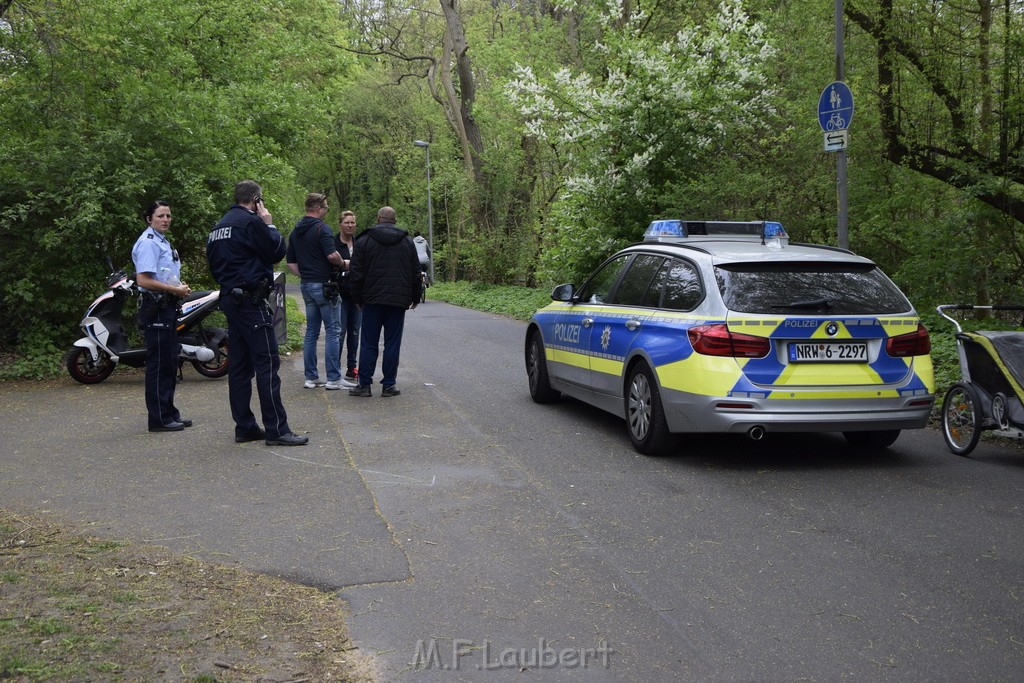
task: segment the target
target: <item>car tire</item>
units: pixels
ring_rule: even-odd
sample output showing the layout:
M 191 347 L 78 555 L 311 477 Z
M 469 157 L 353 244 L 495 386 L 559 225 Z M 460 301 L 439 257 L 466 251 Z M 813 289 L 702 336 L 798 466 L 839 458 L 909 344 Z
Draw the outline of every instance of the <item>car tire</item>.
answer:
M 669 431 L 655 375 L 646 362 L 638 362 L 630 371 L 626 385 L 625 406 L 625 413 L 630 440 L 637 451 L 646 455 L 661 455 L 671 451 L 675 444 L 675 436 Z
M 950 451 L 957 455 L 966 456 L 977 446 L 982 430 L 982 415 L 977 391 L 969 383 L 959 382 L 948 388 L 943 401 L 941 412 L 943 438 Z
M 531 397 L 534 402 L 541 404 L 553 403 L 560 398 L 561 393 L 551 387 L 547 369 L 544 345 L 539 331 L 534 330 L 531 334 L 527 343 L 525 359 Z
M 857 448 L 867 450 L 881 450 L 886 448 L 893 444 L 899 437 L 901 430 L 881 430 L 877 431 L 864 431 L 842 432 L 849 444 Z

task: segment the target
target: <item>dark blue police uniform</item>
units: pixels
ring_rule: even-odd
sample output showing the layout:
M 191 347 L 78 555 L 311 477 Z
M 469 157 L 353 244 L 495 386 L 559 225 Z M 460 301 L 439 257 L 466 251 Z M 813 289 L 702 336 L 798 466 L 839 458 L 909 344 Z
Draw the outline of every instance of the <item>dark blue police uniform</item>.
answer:
M 273 280 L 273 265 L 285 256 L 287 244 L 275 226 L 266 224 L 256 213 L 236 204 L 224 216 L 208 236 L 207 254 L 210 271 L 221 287 L 220 303 L 227 319 L 230 343 L 229 380 L 229 397 L 237 440 L 256 438 L 261 432 L 251 408 L 252 380 L 254 376 L 267 440 L 291 433 L 280 393 L 280 359 L 271 313 L 265 299 Z

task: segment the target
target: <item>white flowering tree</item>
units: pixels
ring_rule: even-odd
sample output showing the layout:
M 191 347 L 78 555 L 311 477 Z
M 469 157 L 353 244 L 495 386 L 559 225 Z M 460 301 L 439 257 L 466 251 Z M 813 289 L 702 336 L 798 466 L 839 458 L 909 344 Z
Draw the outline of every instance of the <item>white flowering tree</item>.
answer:
M 546 220 L 541 270 L 542 279 L 569 272 L 580 276 L 621 243 L 636 240 L 649 220 L 662 209 L 661 199 L 671 186 L 682 182 L 732 134 L 757 125 L 770 112 L 773 93 L 765 75 L 765 65 L 775 52 L 764 35 L 764 26 L 747 15 L 740 0 L 725 0 L 709 21 L 682 26 L 670 39 L 647 34 L 650 17 L 617 0 L 607 0 L 598 19 L 599 40 L 593 47 L 602 67 L 599 75 L 566 68 L 542 75 L 529 66 L 518 66 L 508 92 L 524 118 L 526 131 L 553 149 L 563 165 L 564 184 Z

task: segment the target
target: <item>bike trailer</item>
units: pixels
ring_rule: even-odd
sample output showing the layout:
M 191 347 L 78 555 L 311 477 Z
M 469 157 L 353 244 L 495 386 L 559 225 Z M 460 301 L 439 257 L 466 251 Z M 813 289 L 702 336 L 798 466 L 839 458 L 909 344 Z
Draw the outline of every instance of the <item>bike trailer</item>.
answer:
M 964 355 L 964 379 L 986 394 L 989 399 L 1001 394 L 1005 397 L 1007 412 L 1005 416 L 1010 423 L 1024 424 L 1024 333 L 1012 331 L 958 332 L 957 337 L 961 342 Z

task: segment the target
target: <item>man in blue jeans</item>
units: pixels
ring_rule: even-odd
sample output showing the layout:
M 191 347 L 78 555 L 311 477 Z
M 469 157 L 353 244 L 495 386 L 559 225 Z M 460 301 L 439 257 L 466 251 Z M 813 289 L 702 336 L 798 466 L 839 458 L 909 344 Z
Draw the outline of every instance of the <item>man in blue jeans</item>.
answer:
M 342 377 L 340 369 L 340 316 L 338 290 L 332 274 L 336 269 L 349 267 L 336 249 L 333 233 L 323 219 L 329 209 L 325 195 L 318 193 L 308 193 L 305 203 L 305 216 L 298 221 L 289 238 L 286 260 L 290 270 L 301 278 L 300 289 L 306 308 L 307 323 L 303 349 L 305 387 L 312 389 L 323 386 L 329 391 L 356 386 Z M 325 359 L 326 383 L 320 380 L 318 372 L 317 347 L 321 326 L 325 329 Z
M 396 384 L 405 311 L 416 306 L 420 300 L 421 274 L 416 248 L 407 232 L 397 227 L 395 209 L 385 206 L 379 210 L 376 224 L 365 230 L 357 237 L 349 276 L 352 298 L 362 311 L 361 335 L 358 370 L 359 385 L 349 390 L 350 396 L 371 397 L 371 385 L 378 358 L 380 338 L 383 329 L 384 345 L 382 364 L 381 397 L 394 397 L 401 393 Z

